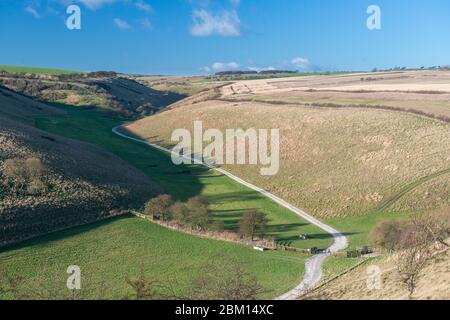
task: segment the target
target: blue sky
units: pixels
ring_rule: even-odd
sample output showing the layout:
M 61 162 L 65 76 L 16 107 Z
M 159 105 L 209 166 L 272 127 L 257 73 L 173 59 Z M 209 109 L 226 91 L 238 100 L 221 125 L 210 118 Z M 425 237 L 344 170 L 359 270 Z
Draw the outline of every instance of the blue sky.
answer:
M 41 66 L 85 71 L 106 70 L 134 73 L 157 74 L 200 74 L 228 69 L 256 70 L 273 68 L 305 71 L 318 70 L 366 70 L 399 66 L 415 67 L 438 65 L 450 65 L 450 1 L 442 0 L 218 0 L 0 0 L 0 65 L 18 65 Z M 66 9 L 69 4 L 78 4 L 81 9 L 82 30 L 67 30 L 66 25 Z M 366 25 L 368 5 L 377 4 L 381 10 L 382 30 L 369 30 Z

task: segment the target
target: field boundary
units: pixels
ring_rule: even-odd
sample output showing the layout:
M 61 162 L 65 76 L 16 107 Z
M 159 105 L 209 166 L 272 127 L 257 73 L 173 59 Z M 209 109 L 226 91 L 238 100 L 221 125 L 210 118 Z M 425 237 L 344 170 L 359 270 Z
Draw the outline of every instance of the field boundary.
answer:
M 241 99 L 243 98 L 236 99 L 218 98 L 217 101 L 229 102 L 230 103 L 249 102 L 273 105 L 304 107 L 330 108 L 339 109 L 345 108 L 364 109 L 384 110 L 400 112 L 418 115 L 433 119 L 442 121 L 450 124 L 450 117 L 439 115 L 434 114 L 419 110 L 408 108 L 404 108 L 382 105 L 346 104 L 324 103 L 303 103 L 287 102 L 279 100 L 266 101 L 251 99 Z

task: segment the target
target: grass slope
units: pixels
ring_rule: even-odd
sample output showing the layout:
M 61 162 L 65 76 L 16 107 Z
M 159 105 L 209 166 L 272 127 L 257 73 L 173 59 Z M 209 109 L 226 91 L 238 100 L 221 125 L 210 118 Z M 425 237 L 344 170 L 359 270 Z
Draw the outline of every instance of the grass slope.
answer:
M 174 144 L 170 139 L 172 131 L 176 128 L 192 129 L 194 121 L 202 121 L 204 130 L 211 128 L 225 129 L 230 128 L 280 128 L 280 170 L 277 175 L 269 177 L 260 176 L 259 166 L 245 165 L 228 165 L 224 167 L 237 175 L 284 198 L 288 201 L 322 218 L 347 217 L 368 214 L 380 207 L 388 199 L 396 199 L 400 191 L 410 192 L 412 182 L 428 182 L 442 172 L 442 176 L 448 175 L 450 164 L 450 127 L 448 123 L 412 114 L 392 111 L 344 108 L 340 109 L 326 108 L 279 106 L 256 103 L 235 103 L 211 100 L 193 105 L 180 105 L 176 108 L 145 118 L 127 126 L 128 130 L 140 137 L 166 145 Z M 430 199 L 439 199 L 440 205 L 445 205 L 449 196 L 439 188 L 429 188 L 429 196 L 421 199 L 422 205 L 406 204 L 395 211 L 411 211 L 425 208 Z
M 33 117 L 45 114 L 62 114 L 61 110 L 38 103 L 31 103 L 29 99 L 0 88 L 0 246 L 6 245 L 65 228 L 93 222 L 109 217 L 117 215 L 120 209 L 127 208 L 133 204 L 139 206 L 157 193 L 160 188 L 146 176 L 116 156 L 93 145 L 51 134 L 33 127 Z M 34 184 L 31 178 L 25 178 L 24 190 L 17 192 L 7 177 L 8 162 L 27 159 L 31 157 L 38 157 L 43 163 L 45 169 L 40 180 L 43 186 L 36 192 L 28 188 Z
M 226 229 L 237 231 L 240 217 L 244 209 L 255 208 L 265 212 L 269 218 L 268 235 L 282 241 L 292 241 L 293 246 L 308 248 L 312 246 L 326 247 L 331 241 L 330 235 L 326 234 L 319 229 L 307 223 L 291 212 L 259 194 L 237 183 L 226 177 L 199 166 L 190 166 L 180 167 L 173 165 L 169 155 L 142 144 L 121 138 L 111 132 L 112 128 L 120 123 L 116 120 L 109 117 L 100 111 L 92 110 L 82 110 L 74 108 L 66 107 L 67 115 L 43 117 L 38 118 L 36 123 L 39 128 L 60 135 L 93 143 L 112 152 L 147 174 L 175 198 L 184 201 L 193 196 L 205 196 L 210 203 L 210 207 L 216 218 L 224 220 Z M 298 233 L 308 234 L 311 239 L 304 241 L 298 240 Z M 185 173 L 186 169 L 189 173 Z
M 262 298 L 272 298 L 286 291 L 300 281 L 303 272 L 305 256 L 283 252 L 271 252 L 261 253 L 246 247 L 219 241 L 207 240 L 171 231 L 138 218 L 124 217 L 56 233 L 43 238 L 27 242 L 8 251 L 0 252 L 0 270 L 10 275 L 20 275 L 26 279 L 24 284 L 29 292 L 50 290 L 56 298 L 68 298 L 68 291 L 65 286 L 67 278 L 66 270 L 69 265 L 77 265 L 81 268 L 82 278 L 82 286 L 86 291 L 83 298 L 98 298 L 98 295 L 112 299 L 119 299 L 132 292 L 125 282 L 126 277 L 133 278 L 143 269 L 148 277 L 156 278 L 166 285 L 172 284 L 176 289 L 177 294 L 186 294 L 185 285 L 198 274 L 204 264 L 212 263 L 218 266 L 227 258 L 235 259 L 249 272 L 255 275 L 268 291 Z M 0 299 L 9 297 L 0 295 Z
M 240 245 L 205 239 L 171 231 L 137 218 L 124 217 L 55 233 L 22 244 L 0 252 L 0 270 L 10 275 L 20 275 L 26 279 L 24 285 L 33 289 L 37 287 L 50 289 L 57 298 L 67 298 L 65 286 L 67 266 L 76 264 L 82 268 L 84 287 L 93 298 L 101 294 L 111 298 L 120 298 L 130 292 L 124 278 L 136 276 L 142 266 L 147 276 L 161 279 L 164 284 L 180 283 L 180 294 L 185 293 L 183 286 L 194 278 L 206 262 L 213 263 L 219 266 L 226 257 L 241 262 L 247 271 L 254 275 L 268 291 L 262 298 L 272 298 L 288 290 L 301 280 L 306 255 L 283 252 L 269 252 L 261 253 Z M 147 146 L 123 139 L 113 134 L 110 129 L 119 123 L 102 112 L 94 110 L 82 110 L 65 106 L 67 114 L 41 117 L 35 121 L 39 128 L 68 137 L 91 142 L 111 151 L 149 175 L 175 197 L 184 200 L 196 195 L 206 196 L 210 202 L 217 218 L 224 219 L 229 229 L 236 229 L 240 212 L 246 208 L 259 208 L 269 213 L 271 220 L 269 232 L 281 240 L 293 240 L 299 232 L 310 234 L 312 239 L 304 242 L 294 241 L 294 245 L 305 247 L 314 246 L 327 246 L 330 242 L 329 237 L 316 228 L 306 224 L 296 216 L 255 193 L 244 188 L 228 179 L 197 166 L 188 167 L 192 174 L 186 175 L 179 174 L 184 168 L 172 166 L 169 156 Z

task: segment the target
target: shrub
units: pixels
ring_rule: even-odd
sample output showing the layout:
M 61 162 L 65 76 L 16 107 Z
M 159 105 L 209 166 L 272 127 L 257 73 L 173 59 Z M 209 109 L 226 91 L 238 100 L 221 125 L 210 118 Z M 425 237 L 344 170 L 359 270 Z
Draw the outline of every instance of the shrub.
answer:
M 172 218 L 171 213 L 170 207 L 171 207 L 173 203 L 173 199 L 170 195 L 164 194 L 152 199 L 146 203 L 145 207 L 144 214 L 150 216 L 156 220 L 168 221 Z
M 244 269 L 240 262 L 224 259 L 219 266 L 206 264 L 203 271 L 199 273 L 199 276 L 194 279 L 190 285 L 190 299 L 197 300 L 255 300 L 261 297 L 260 295 L 267 292 L 260 284 L 254 276 Z
M 369 236 L 370 241 L 372 245 L 380 247 L 385 249 L 389 252 L 396 250 L 400 245 L 400 240 L 403 228 L 405 223 L 398 221 L 382 221 L 376 225 L 376 226 L 371 232 Z
M 25 160 L 25 165 L 27 172 L 29 178 L 33 180 L 36 179 L 42 179 L 45 173 L 45 168 L 42 162 L 39 158 L 34 157 L 30 157 Z
M 181 224 L 183 225 L 187 225 L 189 224 L 190 214 L 188 209 L 186 205 L 178 201 L 170 207 L 170 211 L 173 218 Z
M 34 179 L 28 184 L 27 189 L 27 193 L 30 195 L 38 195 L 45 194 L 48 190 L 48 185 L 41 180 L 37 179 Z
M 31 157 L 24 160 L 19 158 L 6 160 L 4 166 L 4 174 L 6 178 L 6 182 L 11 186 L 13 191 L 18 194 L 19 193 L 26 192 L 31 195 L 36 195 L 47 192 L 48 188 L 44 180 L 45 174 L 45 166 L 39 158 L 35 157 Z

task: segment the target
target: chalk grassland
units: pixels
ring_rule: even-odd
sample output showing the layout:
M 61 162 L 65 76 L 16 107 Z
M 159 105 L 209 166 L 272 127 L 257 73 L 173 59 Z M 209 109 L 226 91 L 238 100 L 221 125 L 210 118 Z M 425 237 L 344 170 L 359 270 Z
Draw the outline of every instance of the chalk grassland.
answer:
M 0 211 L 0 246 L 61 229 L 92 222 L 119 214 L 122 208 L 143 203 L 158 192 L 159 187 L 147 177 L 112 154 L 89 144 L 63 138 L 37 129 L 31 125 L 35 116 L 52 115 L 61 115 L 63 111 L 33 101 L 5 90 L 0 90 Z M 26 158 L 37 157 L 42 161 L 45 167 L 44 181 L 48 191 L 34 194 L 15 192 L 6 181 L 5 171 L 7 161 Z
M 347 274 L 333 281 L 307 296 L 307 299 L 355 300 L 409 300 L 408 292 L 401 280 L 396 269 L 396 255 L 382 258 L 371 259 Z M 450 251 L 447 251 L 438 255 L 431 261 L 428 264 L 420 274 L 418 285 L 414 299 L 421 300 L 450 300 L 450 293 L 448 289 L 450 285 Z M 381 270 L 381 289 L 369 289 L 367 285 L 368 278 L 367 267 L 372 265 L 377 265 Z
M 216 128 L 224 130 L 228 128 L 280 128 L 280 170 L 277 175 L 264 177 L 259 174 L 260 166 L 238 165 L 224 167 L 237 175 L 279 196 L 322 219 L 365 215 L 375 211 L 383 204 L 383 211 L 413 211 L 429 209 L 450 202 L 448 192 L 450 160 L 450 124 L 418 115 L 392 111 L 365 109 L 296 107 L 276 106 L 258 103 L 235 103 L 219 101 L 210 101 L 186 107 L 179 107 L 136 122 L 126 127 L 132 132 L 152 142 L 171 146 L 176 143 L 170 141 L 171 134 L 174 129 L 181 128 L 192 130 L 194 120 L 203 121 L 204 128 Z M 418 197 L 404 197 L 401 202 L 388 201 L 412 183 L 412 189 L 419 193 Z M 425 180 L 429 176 L 442 179 L 438 182 Z M 418 188 L 422 184 L 414 185 L 415 181 L 427 183 Z
M 23 73 L 44 74 L 52 75 L 63 74 L 71 74 L 80 73 L 76 71 L 64 70 L 60 69 L 42 68 L 35 67 L 17 66 L 0 66 L 0 71 L 4 71 L 18 73 Z
M 228 260 L 238 262 L 245 271 L 255 276 L 267 291 L 259 298 L 271 299 L 288 290 L 301 279 L 306 256 L 284 252 L 257 252 L 251 248 L 220 241 L 209 240 L 171 231 L 138 218 L 123 217 L 60 232 L 38 239 L 24 243 L 7 251 L 0 251 L 0 285 L 7 279 L 1 275 L 20 276 L 24 278 L 21 289 L 35 299 L 72 299 L 72 294 L 66 288 L 67 275 L 66 270 L 69 265 L 77 265 L 81 268 L 82 282 L 82 290 L 76 297 L 86 299 L 121 299 L 131 296 L 133 290 L 125 283 L 126 278 L 134 279 L 139 275 L 141 268 L 149 279 L 157 281 L 159 286 L 170 288 L 167 293 L 182 297 L 187 296 L 193 280 L 205 271 L 205 266 L 210 266 L 210 272 L 214 272 L 214 268 L 219 268 Z M 11 296 L 0 294 L 0 299 L 10 299 Z

